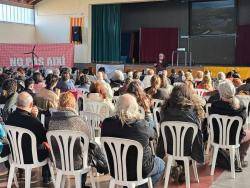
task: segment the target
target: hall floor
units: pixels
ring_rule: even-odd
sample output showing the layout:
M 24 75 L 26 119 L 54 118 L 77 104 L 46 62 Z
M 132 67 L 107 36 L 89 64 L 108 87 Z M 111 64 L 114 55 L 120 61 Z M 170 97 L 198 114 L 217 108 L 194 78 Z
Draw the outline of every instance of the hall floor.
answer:
M 190 170 L 191 182 L 191 188 L 249 188 L 250 186 L 250 167 L 244 168 L 242 173 L 236 173 L 236 179 L 231 179 L 231 177 L 230 172 L 217 169 L 216 168 L 215 174 L 214 176 L 210 176 L 210 167 L 207 165 L 203 166 L 199 166 L 198 168 L 198 172 L 200 181 L 200 183 L 196 183 L 193 175 L 192 170 Z M 41 171 L 42 170 L 36 169 L 32 172 L 32 182 L 31 187 L 34 188 L 42 188 L 46 187 L 51 188 L 55 187 L 52 184 L 48 186 L 44 186 L 42 182 Z M 7 186 L 7 180 L 8 176 L 7 174 L 7 170 L 1 165 L 0 172 L 1 170 L 0 177 L 0 188 L 6 188 Z M 109 182 L 109 176 L 101 176 L 96 178 L 97 184 L 97 188 L 108 188 Z M 66 188 L 74 188 L 74 180 L 75 179 L 71 178 L 66 181 Z M 175 184 L 171 182 L 169 187 L 172 188 L 185 188 L 185 183 L 180 185 L 179 184 Z M 19 179 L 19 187 L 24 187 L 24 179 Z M 156 187 L 157 188 L 163 188 L 163 181 Z M 250 161 L 250 156 L 248 153 L 247 160 Z M 87 184 L 88 186 L 88 182 L 87 180 Z M 69 184 L 68 182 L 70 182 L 70 186 Z

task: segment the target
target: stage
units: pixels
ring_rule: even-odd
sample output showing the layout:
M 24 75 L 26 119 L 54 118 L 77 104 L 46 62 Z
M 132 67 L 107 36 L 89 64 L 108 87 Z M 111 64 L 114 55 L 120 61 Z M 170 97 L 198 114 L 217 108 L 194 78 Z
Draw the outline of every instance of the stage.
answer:
M 213 78 L 217 76 L 218 72 L 222 72 L 226 73 L 232 70 L 236 70 L 241 75 L 242 79 L 245 79 L 250 78 L 250 67 L 232 66 L 196 66 L 188 67 L 190 66 L 183 67 L 185 66 L 173 67 L 170 66 L 166 68 L 166 70 L 167 68 L 169 75 L 172 68 L 173 70 L 173 68 L 178 72 L 179 70 L 183 70 L 184 72 L 190 69 L 193 71 L 193 75 L 195 76 L 197 71 L 204 71 L 209 70 L 212 74 L 212 76 Z M 125 72 L 127 72 L 131 70 L 134 71 L 141 71 L 147 68 L 153 68 L 154 70 L 154 66 L 151 64 L 124 64 L 124 68 Z M 85 64 L 78 64 L 78 66 L 76 67 L 83 68 L 87 68 L 91 70 L 94 74 L 96 71 L 96 65 L 98 64 L 92 63 L 89 63 Z M 105 63 L 103 64 L 112 65 L 112 64 L 111 64 Z M 119 65 L 117 64 L 113 64 L 114 65 Z

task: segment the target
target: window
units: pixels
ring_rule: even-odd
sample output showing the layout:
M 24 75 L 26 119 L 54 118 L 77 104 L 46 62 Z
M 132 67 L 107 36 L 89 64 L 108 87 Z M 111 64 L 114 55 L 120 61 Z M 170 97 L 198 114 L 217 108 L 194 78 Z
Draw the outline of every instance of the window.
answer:
M 34 25 L 34 9 L 20 7 L 8 5 L 2 4 L 0 4 L 0 21 L 7 22 L 17 23 L 24 24 Z

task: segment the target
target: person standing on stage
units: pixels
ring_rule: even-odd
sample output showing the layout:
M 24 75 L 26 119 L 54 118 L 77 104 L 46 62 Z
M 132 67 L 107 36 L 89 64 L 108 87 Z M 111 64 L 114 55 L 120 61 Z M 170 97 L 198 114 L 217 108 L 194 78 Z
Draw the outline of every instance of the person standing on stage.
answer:
M 154 65 L 158 74 L 159 71 L 161 71 L 165 70 L 167 66 L 167 62 L 165 60 L 165 55 L 163 53 L 159 53 L 159 56 L 157 61 Z

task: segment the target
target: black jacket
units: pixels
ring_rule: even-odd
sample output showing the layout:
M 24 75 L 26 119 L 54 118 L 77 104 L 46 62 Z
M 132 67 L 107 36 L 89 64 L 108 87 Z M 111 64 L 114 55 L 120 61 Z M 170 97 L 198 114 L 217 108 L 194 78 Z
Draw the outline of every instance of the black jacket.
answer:
M 169 108 L 171 107 L 164 108 L 163 106 L 163 109 L 161 113 L 161 122 L 168 121 L 178 121 L 195 123 L 198 127 L 199 128 L 200 125 L 200 121 L 197 116 L 195 112 L 192 108 L 184 110 L 185 109 Z M 185 146 L 184 150 L 184 154 L 187 155 L 191 155 L 192 159 L 193 159 L 199 163 L 204 163 L 204 149 L 203 144 L 202 133 L 200 129 L 198 131 L 197 135 L 192 146 L 191 152 L 189 147 Z M 161 133 L 158 142 L 157 151 L 157 155 L 162 158 L 165 156 L 164 145 L 162 136 Z M 168 139 L 170 137 L 167 137 L 169 145 L 168 143 L 168 153 L 172 153 L 173 152 L 172 143 L 172 139 Z M 185 140 L 185 143 L 190 143 L 192 137 L 191 130 L 190 133 L 186 133 L 191 135 L 189 136 L 191 137 L 187 136 L 187 140 Z M 166 134 L 168 135 L 172 135 L 168 131 L 168 129 L 166 129 Z
M 114 80 L 116 81 L 112 80 L 111 81 L 110 86 L 112 87 L 110 88 L 118 87 L 122 87 L 124 83 L 123 81 L 119 80 Z
M 145 120 L 137 120 L 133 122 L 126 124 L 122 125 L 122 123 L 118 117 L 119 116 L 116 116 L 105 119 L 102 125 L 101 136 L 104 137 L 114 137 L 135 140 L 142 144 L 143 148 L 143 170 L 142 168 L 143 177 L 147 177 L 148 174 L 152 171 L 154 164 L 154 156 L 150 147 L 149 141 L 155 137 L 155 132 Z M 131 151 L 133 154 L 128 155 L 127 161 L 129 161 L 127 168 L 128 170 L 127 177 L 128 175 L 128 180 L 134 180 L 136 176 L 136 160 L 137 152 L 133 151 Z M 110 172 L 113 177 L 114 172 L 112 166 Z M 111 159 L 111 155 L 110 158 L 108 153 L 108 155 L 108 159 Z
M 6 125 L 14 126 L 27 129 L 32 132 L 33 132 L 35 136 L 37 141 L 38 155 L 39 161 L 41 161 L 48 157 L 48 153 L 43 144 L 43 142 L 47 142 L 45 129 L 42 124 L 38 119 L 33 117 L 26 111 L 17 108 L 16 111 L 9 116 L 6 122 Z M 22 147 L 23 148 L 24 162 L 27 164 L 32 163 L 32 154 L 30 138 L 29 136 L 23 136 Z
M 241 104 L 239 109 L 235 109 L 227 102 L 220 100 L 218 100 L 213 102 L 210 109 L 209 110 L 209 114 L 217 114 L 231 116 L 238 116 L 242 118 L 243 120 L 243 125 L 246 119 L 246 109 L 242 103 Z M 232 138 L 230 141 L 230 144 L 234 144 L 235 138 L 233 138 L 236 132 L 238 124 L 239 123 L 234 122 L 232 126 L 234 127 L 232 128 L 231 129 L 230 134 L 230 138 Z M 218 125 L 217 127 L 215 123 L 214 130 L 215 133 L 214 138 L 217 143 L 219 139 L 219 134 L 215 134 L 220 132 L 219 131 Z M 245 133 L 243 129 L 242 128 L 240 135 L 240 141 L 245 135 Z

